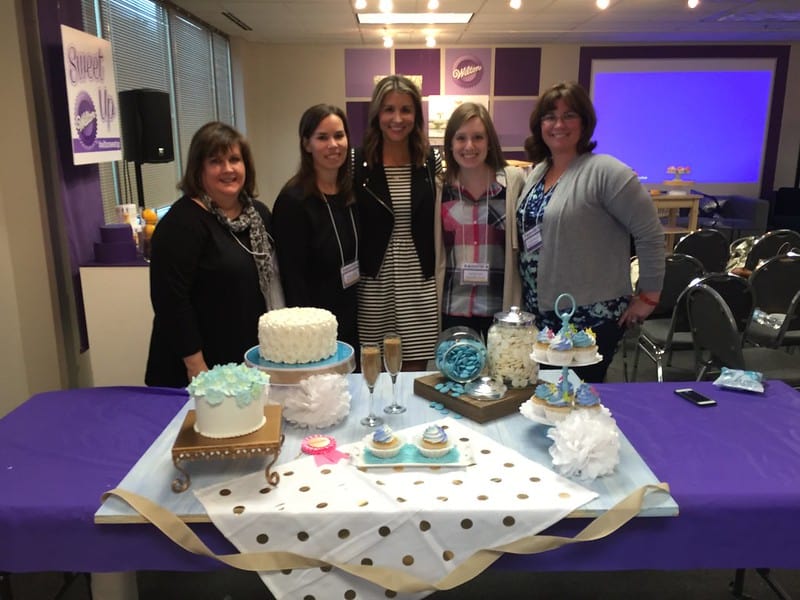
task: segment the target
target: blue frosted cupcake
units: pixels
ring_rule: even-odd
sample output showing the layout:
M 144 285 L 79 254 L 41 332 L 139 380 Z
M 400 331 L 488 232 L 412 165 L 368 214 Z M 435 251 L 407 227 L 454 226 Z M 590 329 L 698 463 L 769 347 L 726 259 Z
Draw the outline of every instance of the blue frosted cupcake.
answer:
M 573 345 L 575 362 L 580 363 L 585 363 L 593 361 L 597 355 L 598 349 L 596 342 L 596 336 L 591 328 L 584 329 L 574 333 L 571 340 Z

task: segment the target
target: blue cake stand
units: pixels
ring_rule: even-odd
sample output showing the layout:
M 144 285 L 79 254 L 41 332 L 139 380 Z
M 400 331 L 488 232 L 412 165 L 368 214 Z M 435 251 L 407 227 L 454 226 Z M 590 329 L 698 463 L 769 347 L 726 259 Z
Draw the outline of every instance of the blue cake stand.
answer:
M 273 362 L 266 360 L 260 355 L 258 346 L 254 346 L 245 353 L 244 360 L 248 366 L 260 369 L 270 375 L 270 383 L 278 385 L 297 385 L 303 380 L 313 375 L 324 374 L 339 374 L 346 375 L 352 373 L 355 369 L 355 353 L 353 347 L 343 341 L 337 341 L 337 346 L 334 354 L 323 360 L 307 363 L 293 364 Z

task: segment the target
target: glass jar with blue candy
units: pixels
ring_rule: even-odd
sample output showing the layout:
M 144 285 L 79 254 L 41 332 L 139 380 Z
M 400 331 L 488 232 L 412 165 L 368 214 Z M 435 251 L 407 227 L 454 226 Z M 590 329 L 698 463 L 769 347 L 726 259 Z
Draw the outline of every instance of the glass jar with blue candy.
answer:
M 444 376 L 453 381 L 463 384 L 477 379 L 481 374 L 486 366 L 487 354 L 486 347 L 479 334 L 473 329 L 463 326 L 455 326 L 447 329 L 440 334 L 436 350 L 436 367 Z

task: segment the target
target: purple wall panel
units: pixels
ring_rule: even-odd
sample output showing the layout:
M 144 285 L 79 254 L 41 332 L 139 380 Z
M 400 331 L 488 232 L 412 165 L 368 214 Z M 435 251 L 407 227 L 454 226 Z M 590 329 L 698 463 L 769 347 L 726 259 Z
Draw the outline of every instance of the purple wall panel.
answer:
M 395 51 L 395 73 L 406 75 L 422 75 L 422 96 L 440 95 L 440 49 L 401 49 Z
M 345 96 L 350 97 L 370 97 L 374 87 L 374 76 L 379 75 L 387 75 L 391 73 L 391 51 L 387 49 L 345 49 Z
M 502 148 L 522 147 L 525 139 L 529 134 L 529 117 L 536 103 L 535 99 L 521 100 L 499 100 L 495 99 L 492 106 L 493 120 Z
M 539 91 L 541 48 L 496 48 L 495 53 L 495 71 L 494 96 L 537 96 Z
M 491 48 L 452 48 L 445 50 L 444 70 L 445 90 L 445 95 L 489 95 L 491 91 Z M 458 72 L 458 76 L 453 75 Z
M 350 133 L 350 147 L 356 147 L 361 146 L 367 125 L 369 102 L 363 101 L 355 101 L 351 102 L 346 102 L 346 112 Z

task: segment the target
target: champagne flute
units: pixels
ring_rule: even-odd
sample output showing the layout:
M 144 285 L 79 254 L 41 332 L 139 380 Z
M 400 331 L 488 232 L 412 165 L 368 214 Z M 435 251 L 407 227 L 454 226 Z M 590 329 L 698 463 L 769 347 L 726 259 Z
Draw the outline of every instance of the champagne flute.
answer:
M 395 333 L 387 333 L 383 339 L 384 365 L 391 378 L 392 384 L 392 403 L 383 409 L 385 413 L 392 414 L 398 414 L 406 412 L 406 408 L 397 402 L 396 387 L 396 380 L 402 366 L 402 346 L 401 337 Z
M 373 427 L 383 424 L 383 419 L 374 414 L 373 408 L 374 392 L 375 385 L 381 370 L 381 352 L 378 343 L 362 343 L 360 353 L 362 374 L 369 390 L 369 413 L 365 418 L 361 419 L 360 423 L 366 426 Z

